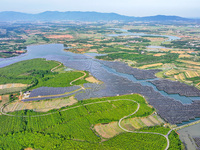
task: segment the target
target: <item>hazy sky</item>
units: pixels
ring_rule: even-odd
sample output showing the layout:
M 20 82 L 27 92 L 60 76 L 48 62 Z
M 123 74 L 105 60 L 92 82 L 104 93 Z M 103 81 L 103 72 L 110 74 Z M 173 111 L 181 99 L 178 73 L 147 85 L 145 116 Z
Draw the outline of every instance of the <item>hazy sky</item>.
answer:
M 37 13 L 45 11 L 86 11 L 109 12 L 113 12 L 118 13 L 123 15 L 134 16 L 149 16 L 162 14 L 163 15 L 176 15 L 184 17 L 200 17 L 200 0 L 0 0 L 0 11 L 14 11 L 32 13 Z

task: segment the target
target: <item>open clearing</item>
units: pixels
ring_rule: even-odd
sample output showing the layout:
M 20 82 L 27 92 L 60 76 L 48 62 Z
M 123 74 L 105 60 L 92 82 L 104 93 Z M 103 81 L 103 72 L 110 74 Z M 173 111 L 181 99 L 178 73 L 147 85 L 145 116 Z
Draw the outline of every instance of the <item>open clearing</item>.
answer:
M 70 97 L 68 98 L 61 98 L 49 100 L 42 101 L 36 102 L 25 102 L 19 101 L 11 103 L 5 108 L 5 112 L 12 112 L 22 110 L 28 110 L 26 109 L 33 110 L 39 112 L 46 112 L 53 109 L 60 109 L 58 108 L 69 106 L 74 104 L 77 103 L 77 100 L 73 98 L 75 97 Z
M 6 84 L 0 85 L 0 94 L 5 94 L 10 93 L 17 92 L 21 90 L 25 89 L 29 86 L 27 84 L 15 83 L 9 83 L 11 84 Z
M 11 84 L 6 84 L 0 85 L 0 91 L 1 89 L 14 88 L 23 87 L 27 87 L 27 84 L 15 83 L 9 83 Z
M 117 122 L 113 122 L 106 124 L 98 124 L 94 126 L 94 128 L 98 134 L 102 136 L 104 138 L 111 138 L 122 132 L 125 132 L 118 126 L 118 122 L 116 121 Z
M 92 76 L 90 76 L 84 79 L 87 81 L 93 83 L 102 83 L 102 82 L 96 79 Z

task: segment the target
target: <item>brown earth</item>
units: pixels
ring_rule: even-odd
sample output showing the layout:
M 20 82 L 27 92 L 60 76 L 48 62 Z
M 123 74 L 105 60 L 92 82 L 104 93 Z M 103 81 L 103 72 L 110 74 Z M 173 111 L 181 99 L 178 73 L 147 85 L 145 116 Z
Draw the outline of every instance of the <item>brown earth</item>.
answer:
M 86 81 L 94 83 L 100 83 L 102 82 L 96 79 L 92 76 L 88 76 L 90 77 L 85 78 Z
M 10 83 L 12 84 L 8 84 L 0 85 L 0 89 L 12 88 L 19 87 L 27 87 L 27 84 L 15 83 Z
M 72 95 L 72 97 L 66 98 L 61 98 L 45 101 L 46 100 L 42 100 L 38 102 L 25 102 L 19 101 L 11 103 L 4 108 L 4 111 L 7 112 L 11 112 L 21 110 L 30 109 L 28 110 L 33 110 L 39 112 L 46 112 L 53 109 L 58 109 L 62 107 L 70 106 L 78 102 L 77 101 Z
M 69 34 L 65 35 L 49 35 L 45 36 L 46 38 L 55 39 L 60 39 L 61 37 L 61 39 L 65 38 L 69 38 L 70 39 L 75 38 L 71 35 L 67 35 Z

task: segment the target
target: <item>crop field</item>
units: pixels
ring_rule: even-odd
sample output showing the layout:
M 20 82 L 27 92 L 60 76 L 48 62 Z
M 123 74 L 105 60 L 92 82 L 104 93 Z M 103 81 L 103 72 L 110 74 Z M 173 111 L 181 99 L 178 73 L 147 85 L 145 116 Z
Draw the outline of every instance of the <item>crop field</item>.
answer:
M 4 110 L 6 112 L 11 112 L 23 110 L 33 110 L 37 112 L 46 112 L 53 109 L 60 109 L 58 108 L 69 106 L 74 104 L 77 103 L 77 100 L 72 97 L 68 97 L 70 98 L 59 98 L 50 100 L 46 100 L 33 102 L 25 102 L 19 101 L 11 103 L 9 105 L 8 104 Z
M 185 51 L 171 51 L 171 53 L 184 54 L 185 54 Z
M 164 53 L 158 53 L 156 54 L 152 55 L 154 56 L 158 56 L 156 57 L 162 56 L 167 54 Z
M 166 74 L 168 76 L 172 75 L 177 74 L 181 71 L 178 70 L 172 69 L 168 71 L 164 74 Z
M 149 116 L 153 112 L 153 108 L 150 108 L 146 103 L 143 97 L 136 94 L 130 95 L 112 97 L 100 98 L 81 101 L 73 105 L 61 109 L 43 113 L 35 112 L 30 110 L 8 113 L 14 117 L 2 115 L 0 117 L 0 121 L 5 123 L 0 125 L 0 147 L 3 149 L 23 149 L 29 147 L 35 149 L 51 149 L 52 147 L 56 149 L 113 149 L 113 147 L 117 149 L 132 149 L 134 146 L 137 149 L 164 149 L 167 144 L 166 139 L 162 136 L 154 134 L 128 133 L 123 133 L 113 137 L 105 141 L 98 133 L 94 131 L 94 125 L 101 123 L 108 123 L 117 121 L 121 118 L 134 112 L 138 105 L 132 101 L 125 100 L 127 99 L 132 99 L 139 103 L 140 103 L 140 108 L 137 113 L 130 117 L 142 117 Z M 149 129 L 148 132 L 156 132 L 165 134 L 170 129 L 162 127 L 156 127 L 153 129 Z M 173 143 L 178 140 L 177 138 L 175 141 L 170 141 Z
M 96 124 L 94 127 L 95 130 L 101 137 L 106 138 L 111 138 L 119 134 L 119 133 L 123 133 L 124 131 L 118 126 L 118 122 L 110 122 L 112 123 L 102 124 Z
M 190 65 L 186 65 L 186 67 L 194 69 L 196 69 L 200 70 L 200 66 Z
M 5 104 L 9 102 L 9 95 L 0 95 L 0 107 L 1 107 Z
M 181 62 L 188 64 L 197 65 L 195 66 L 200 66 L 200 63 L 198 62 L 189 61 L 185 60 L 178 60 Z
M 46 38 L 55 39 L 61 39 L 59 38 L 64 39 L 62 38 L 66 39 L 69 38 L 70 39 L 75 38 L 71 35 L 47 35 Z
M 14 83 L 12 84 L 8 84 L 0 85 L 0 94 L 12 93 L 15 92 L 26 89 L 28 86 L 27 84 Z
M 135 117 L 137 118 L 132 118 L 126 119 L 121 122 L 122 127 L 123 127 L 129 130 L 134 131 L 134 130 L 136 131 L 143 128 L 148 127 L 160 125 L 165 123 L 160 117 L 154 114 L 153 114 L 146 117 L 140 117 L 142 118 Z M 101 135 L 104 138 L 110 138 L 115 136 L 119 134 L 124 132 L 120 127 L 119 129 L 118 122 L 110 122 L 112 123 L 104 124 L 96 124 L 94 127 L 97 133 Z
M 148 68 L 150 67 L 154 67 L 161 66 L 164 64 L 162 63 L 155 63 L 157 64 L 144 65 L 139 68 L 143 69 Z
M 0 85 L 0 90 L 3 89 L 9 88 L 22 87 L 27 87 L 27 85 L 26 84 L 22 84 L 18 83 L 20 84 L 8 84 Z
M 191 55 L 187 54 L 182 54 L 178 56 L 180 57 L 178 58 L 188 58 L 193 57 Z
M 192 71 L 188 70 L 189 71 L 185 71 L 186 77 L 189 78 L 198 77 L 199 75 L 200 74 L 196 71 Z
M 174 78 L 178 80 L 181 80 L 182 81 L 186 79 L 185 73 L 181 73 L 177 75 L 174 75 Z

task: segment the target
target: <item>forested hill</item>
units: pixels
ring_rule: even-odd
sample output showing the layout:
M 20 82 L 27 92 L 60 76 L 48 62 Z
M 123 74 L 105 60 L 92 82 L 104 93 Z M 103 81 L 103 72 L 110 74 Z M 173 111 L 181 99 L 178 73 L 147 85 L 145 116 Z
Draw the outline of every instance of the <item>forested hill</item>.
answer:
M 3 11 L 5 12 L 0 12 L 0 22 L 13 21 L 111 21 L 115 20 L 122 21 L 161 21 L 159 22 L 168 21 L 190 21 L 194 22 L 195 21 L 199 21 L 200 19 L 199 20 L 184 18 L 176 16 L 167 16 L 161 15 L 145 17 L 134 17 L 126 16 L 114 13 L 108 13 L 90 12 L 70 11 L 66 12 L 50 11 L 48 11 L 36 14 L 31 14 L 18 12 L 8 11 Z

